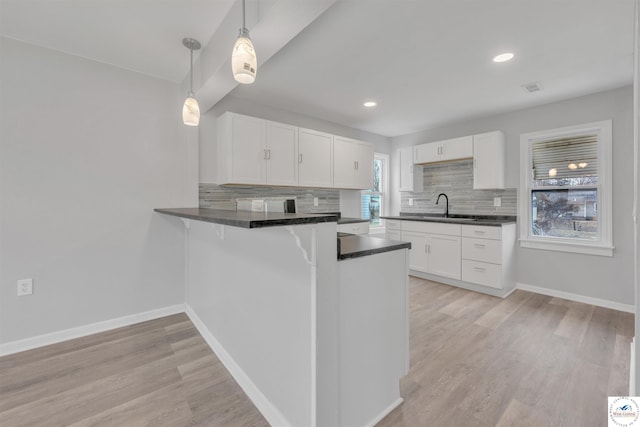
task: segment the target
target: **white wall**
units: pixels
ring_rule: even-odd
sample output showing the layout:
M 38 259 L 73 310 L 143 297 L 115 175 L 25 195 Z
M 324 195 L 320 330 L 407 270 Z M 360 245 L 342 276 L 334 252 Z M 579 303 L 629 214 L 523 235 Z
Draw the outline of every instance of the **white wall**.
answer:
M 517 188 L 519 184 L 519 136 L 523 133 L 556 128 L 609 119 L 613 119 L 613 226 L 615 251 L 613 257 L 602 257 L 528 249 L 518 249 L 518 283 L 634 305 L 633 268 L 633 229 L 632 209 L 634 188 L 633 175 L 633 90 L 630 85 L 622 88 L 537 107 L 475 120 L 394 138 L 391 165 L 398 165 L 397 148 L 401 147 L 496 130 L 504 130 L 506 137 L 506 183 L 508 188 Z M 400 206 L 400 195 L 398 189 L 398 168 L 392 166 L 392 212 L 397 214 Z
M 181 226 L 152 211 L 154 207 L 175 207 L 190 202 L 183 199 L 186 189 L 186 135 L 180 122 L 181 94 L 178 85 L 99 63 L 0 37 L 0 259 L 0 344 L 164 307 L 184 302 L 184 233 Z M 34 279 L 34 295 L 16 298 L 16 280 L 29 277 Z
M 217 168 L 216 164 L 217 154 L 216 131 L 217 133 L 216 118 L 228 110 L 238 113 L 283 123 L 365 141 L 373 143 L 375 152 L 388 154 L 391 149 L 389 138 L 303 115 L 244 100 L 227 94 L 218 104 L 202 115 L 200 126 L 200 182 L 217 183 Z

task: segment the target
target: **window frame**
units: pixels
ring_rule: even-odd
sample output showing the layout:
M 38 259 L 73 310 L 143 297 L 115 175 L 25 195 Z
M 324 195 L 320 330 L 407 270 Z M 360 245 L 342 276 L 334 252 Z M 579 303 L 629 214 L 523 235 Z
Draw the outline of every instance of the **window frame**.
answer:
M 612 213 L 612 119 L 585 124 L 521 134 L 520 139 L 520 193 L 519 197 L 520 247 L 594 255 L 607 256 L 613 256 Z M 568 137 L 588 132 L 596 132 L 598 136 L 598 176 L 597 197 L 599 210 L 598 215 L 598 223 L 599 239 L 592 241 L 570 238 L 542 236 L 535 236 L 531 235 L 532 223 L 532 190 L 541 189 L 533 186 L 533 179 L 531 167 L 532 157 L 532 144 L 537 141 L 562 137 Z M 563 186 L 559 188 L 576 189 L 580 187 Z
M 387 154 L 374 152 L 374 164 L 376 160 L 382 161 L 382 169 L 381 174 L 382 186 L 381 191 L 377 192 L 372 189 L 366 190 L 362 190 L 360 196 L 360 211 L 362 212 L 363 203 L 362 202 L 364 195 L 379 195 L 381 201 L 380 216 L 386 215 L 388 207 L 389 183 L 389 168 L 390 156 Z M 371 224 L 371 220 L 369 217 L 369 224 L 370 230 L 383 230 L 385 226 L 385 220 L 381 218 L 378 225 Z M 373 170 L 375 171 L 375 166 Z

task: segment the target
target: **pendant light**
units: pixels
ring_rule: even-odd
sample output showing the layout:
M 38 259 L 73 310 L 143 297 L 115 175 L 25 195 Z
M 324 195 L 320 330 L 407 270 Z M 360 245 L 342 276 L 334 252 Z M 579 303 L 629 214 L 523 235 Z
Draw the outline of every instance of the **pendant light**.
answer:
M 193 91 L 193 51 L 201 49 L 201 44 L 197 40 L 190 38 L 183 38 L 183 45 L 190 50 L 190 89 L 187 97 L 184 103 L 182 114 L 184 124 L 190 126 L 198 126 L 200 117 L 200 113 L 199 106 Z
M 234 45 L 232 53 L 232 69 L 233 75 L 236 81 L 243 84 L 250 84 L 255 81 L 257 68 L 257 60 L 254 48 L 251 40 L 249 36 L 249 32 L 245 23 L 245 0 L 242 1 L 243 10 L 243 17 L 242 28 L 240 28 L 239 35 Z

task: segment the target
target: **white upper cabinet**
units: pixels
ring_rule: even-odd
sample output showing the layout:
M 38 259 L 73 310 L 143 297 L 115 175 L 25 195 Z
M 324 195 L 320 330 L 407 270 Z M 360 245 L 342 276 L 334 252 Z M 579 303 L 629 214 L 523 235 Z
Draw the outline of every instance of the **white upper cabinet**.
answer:
M 418 145 L 414 147 L 414 163 L 419 164 L 443 162 L 448 161 L 459 160 L 473 157 L 473 136 L 464 136 L 466 137 L 454 138 L 448 140 Z
M 333 135 L 306 129 L 299 128 L 299 138 L 298 172 L 299 174 L 298 185 L 302 187 L 324 187 L 328 188 L 333 187 Z
M 474 178 L 473 189 L 505 189 L 505 137 L 503 132 L 499 131 L 473 135 Z
M 359 141 L 341 137 L 335 135 L 333 156 L 334 162 L 334 188 L 355 189 L 370 189 L 373 185 L 373 164 L 374 156 L 373 147 L 369 144 Z
M 413 147 L 404 147 L 399 149 L 400 179 L 400 191 L 419 192 L 423 192 L 423 167 L 419 165 L 414 165 L 413 152 Z
M 270 185 L 293 186 L 298 185 L 298 128 L 290 125 L 267 121 L 266 126 L 266 179 L 265 183 Z
M 218 120 L 218 184 L 266 184 L 266 120 L 240 115 L 233 113 L 224 113 Z
M 243 184 L 296 186 L 298 181 L 297 172 L 297 128 L 282 124 L 232 113 L 225 113 L 218 120 L 218 184 Z
M 364 142 L 316 131 L 234 113 L 226 112 L 219 117 L 217 122 L 218 140 L 218 185 L 234 184 L 357 189 L 370 189 L 373 184 L 373 166 L 374 154 L 372 145 Z

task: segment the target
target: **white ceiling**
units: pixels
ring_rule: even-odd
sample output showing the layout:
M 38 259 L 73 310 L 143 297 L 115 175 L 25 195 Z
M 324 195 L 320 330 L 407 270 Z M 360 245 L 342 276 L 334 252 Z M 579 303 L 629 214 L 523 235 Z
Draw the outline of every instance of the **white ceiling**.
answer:
M 578 96 L 632 83 L 634 1 L 630 0 L 339 0 L 258 69 L 256 84 L 234 88 L 231 95 L 386 136 L 395 136 L 455 122 Z M 188 73 L 188 52 L 180 43 L 184 36 L 194 37 L 205 44 L 222 24 L 235 0 L 0 0 L 0 35 L 6 36 L 180 83 Z M 515 52 L 515 60 L 495 65 L 490 58 L 504 51 Z M 525 93 L 519 85 L 540 80 L 545 90 L 532 94 Z M 380 103 L 375 109 L 365 110 L 361 103 L 370 97 Z
M 189 52 L 182 44 L 183 37 L 191 37 L 201 41 L 203 45 L 208 42 L 231 8 L 235 0 L 0 0 L 0 34 L 12 38 L 175 82 L 182 82 L 189 68 Z
M 395 136 L 459 121 L 523 108 L 600 91 L 632 83 L 634 1 L 629 0 L 487 0 L 479 1 L 339 0 L 258 70 L 256 84 L 238 87 L 230 94 L 386 136 Z M 516 55 L 512 61 L 500 64 L 492 63 L 493 55 L 510 50 Z M 528 94 L 519 85 L 540 80 L 545 90 Z M 362 102 L 368 98 L 378 100 L 379 106 L 371 110 L 362 108 Z

